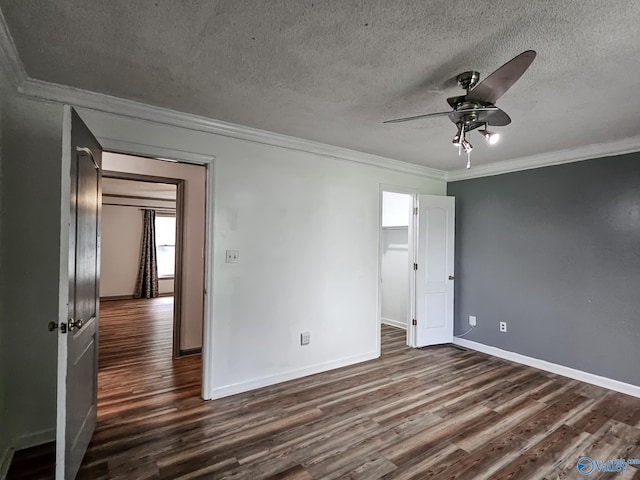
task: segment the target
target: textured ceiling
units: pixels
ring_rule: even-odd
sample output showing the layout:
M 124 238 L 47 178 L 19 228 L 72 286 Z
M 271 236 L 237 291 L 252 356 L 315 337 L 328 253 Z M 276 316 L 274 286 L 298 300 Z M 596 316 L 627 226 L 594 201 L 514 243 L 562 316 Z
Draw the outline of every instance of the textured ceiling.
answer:
M 640 2 L 633 0 L 497 1 L 361 0 L 200 0 L 186 1 L 165 0 L 0 0 L 0 5 L 28 76 L 217 119 L 447 170 L 465 166 L 450 143 L 455 129 L 446 117 L 385 126 L 382 120 L 448 109 L 446 98 L 461 92 L 452 79 L 463 70 L 475 69 L 485 76 L 520 52 L 533 48 L 539 55 L 527 73 L 496 103 L 512 117 L 514 123 L 504 128 L 501 143 L 490 148 L 477 134 L 472 136 L 474 165 L 489 163 L 634 136 L 640 131 L 640 96 L 637 92 L 640 75 Z

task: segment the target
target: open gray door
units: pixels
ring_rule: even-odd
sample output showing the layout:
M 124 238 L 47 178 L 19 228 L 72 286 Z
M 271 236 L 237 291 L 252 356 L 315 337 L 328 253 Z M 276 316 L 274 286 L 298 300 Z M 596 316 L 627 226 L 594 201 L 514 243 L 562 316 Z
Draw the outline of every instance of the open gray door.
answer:
M 75 478 L 97 422 L 97 373 L 98 339 L 100 223 L 101 201 L 101 158 L 102 148 L 74 110 L 66 106 L 63 133 L 64 142 L 70 142 L 70 150 L 63 150 L 63 155 L 70 156 L 70 189 L 68 284 L 68 314 L 66 320 L 58 322 L 58 360 L 56 462 L 56 480 L 70 480 Z M 69 164 L 65 157 L 62 165 Z

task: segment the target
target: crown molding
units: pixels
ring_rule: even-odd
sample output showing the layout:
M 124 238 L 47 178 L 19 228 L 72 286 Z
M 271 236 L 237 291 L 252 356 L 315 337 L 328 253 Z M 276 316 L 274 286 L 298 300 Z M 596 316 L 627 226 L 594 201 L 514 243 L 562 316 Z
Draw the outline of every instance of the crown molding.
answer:
M 321 155 L 442 181 L 446 181 L 446 172 L 439 170 L 353 150 L 230 123 L 120 98 L 29 78 L 20 59 L 1 10 L 0 11 L 0 65 L 7 73 L 10 82 L 20 95 L 30 98 L 82 107 L 107 113 L 208 133 L 294 150 Z
M 20 59 L 1 10 L 0 11 L 0 66 L 6 73 L 9 81 L 19 94 L 25 97 L 76 106 L 111 114 L 253 142 L 335 158 L 446 182 L 490 176 L 567 163 L 640 151 L 640 136 L 605 143 L 589 145 L 479 166 L 469 170 L 463 169 L 448 172 L 349 149 L 212 119 L 98 93 L 29 78 Z
M 23 96 L 52 102 L 61 103 L 112 114 L 208 133 L 294 150 L 355 162 L 442 181 L 447 179 L 444 171 L 339 147 L 217 120 L 111 96 L 28 78 L 18 86 L 18 92 Z
M 17 53 L 16 48 L 5 21 L 2 11 L 0 9 L 0 65 L 6 74 L 11 85 L 16 88 L 24 82 L 28 78 L 23 65 Z
M 144 157 L 149 157 L 173 161 L 178 161 L 203 165 L 211 163 L 215 160 L 215 156 L 211 155 L 207 155 L 164 147 L 159 147 L 127 141 L 102 137 L 96 137 L 103 149 L 111 152 L 132 155 L 138 155 Z
M 599 144 L 594 144 L 526 157 L 474 167 L 469 170 L 464 169 L 447 172 L 447 182 L 497 175 L 544 167 L 569 163 L 598 158 L 620 155 L 640 151 L 640 136 L 628 138 Z

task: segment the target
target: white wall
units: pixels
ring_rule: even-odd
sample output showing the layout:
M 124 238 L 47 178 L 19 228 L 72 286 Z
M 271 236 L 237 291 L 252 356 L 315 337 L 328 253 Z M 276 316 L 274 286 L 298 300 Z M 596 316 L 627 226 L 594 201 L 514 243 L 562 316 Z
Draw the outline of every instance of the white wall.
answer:
M 221 396 L 309 373 L 378 356 L 378 262 L 379 196 L 380 184 L 403 186 L 434 194 L 445 194 L 445 182 L 311 153 L 272 146 L 90 111 L 82 109 L 81 114 L 98 138 L 115 139 L 120 143 L 142 144 L 214 156 L 215 182 L 211 191 L 214 208 L 213 238 L 210 247 L 214 282 L 209 287 L 209 302 L 212 319 L 210 361 L 212 365 L 211 396 Z M 228 264 L 224 261 L 226 249 L 239 250 L 239 264 Z M 299 333 L 304 330 L 311 332 L 311 345 L 299 346 Z
M 381 317 L 382 322 L 397 327 L 407 329 L 407 317 L 409 297 L 409 270 L 408 227 L 396 227 L 394 228 L 383 228 L 382 235 L 383 246 L 382 251 L 382 285 L 381 289 L 382 311 Z
M 186 350 L 202 347 L 204 304 L 203 296 L 204 286 L 204 267 L 206 184 L 206 170 L 203 166 L 155 160 L 147 158 L 104 152 L 102 158 L 104 171 L 136 173 L 185 180 L 184 189 L 184 212 L 183 263 L 180 348 Z M 96 129 L 89 123 L 90 128 Z
M 102 205 L 101 234 L 101 264 L 100 297 L 133 296 L 138 273 L 143 225 L 143 214 L 139 207 L 107 205 Z M 159 294 L 173 293 L 173 279 L 159 279 Z
M 215 156 L 215 182 L 210 191 L 213 221 L 209 255 L 213 283 L 209 284 L 208 305 L 211 318 L 210 348 L 204 360 L 213 366 L 208 395 L 219 396 L 373 357 L 378 354 L 378 243 L 380 183 L 403 186 L 434 194 L 445 194 L 446 182 L 296 150 L 292 150 L 80 109 L 80 113 L 92 130 L 103 141 L 130 142 L 129 151 L 137 144 Z M 57 335 L 47 332 L 47 322 L 59 319 L 61 179 L 69 173 L 61 170 L 62 105 L 23 99 L 12 99 L 11 106 L 2 112 L 2 244 L 2 343 L 11 362 L 11 376 L 3 378 L 2 390 L 9 393 L 4 421 L 12 445 L 26 445 L 54 439 Z M 239 264 L 224 263 L 225 249 L 239 249 Z M 299 347 L 299 331 L 311 331 L 311 346 Z M 187 236 L 200 236 L 202 222 L 190 225 Z
M 9 104 L 2 110 L 2 161 L 1 218 L 2 298 L 0 316 L 2 325 L 2 350 L 7 359 L 7 374 L 3 376 L 1 388 L 6 398 L 6 413 L 2 419 L 2 436 L 7 436 L 12 447 L 21 447 L 53 440 L 55 427 L 57 334 L 48 332 L 47 327 L 48 321 L 58 321 L 59 307 L 61 187 L 62 106 L 19 98 L 12 94 Z

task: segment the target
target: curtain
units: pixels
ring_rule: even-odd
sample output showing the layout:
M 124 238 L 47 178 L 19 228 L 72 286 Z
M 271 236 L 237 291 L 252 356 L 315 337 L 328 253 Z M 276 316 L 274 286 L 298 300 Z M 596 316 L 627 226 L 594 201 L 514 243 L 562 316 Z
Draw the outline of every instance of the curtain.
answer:
M 155 219 L 155 210 L 148 209 L 144 209 L 143 226 L 143 234 L 140 263 L 134 296 L 136 298 L 154 298 L 159 296 L 156 246 Z

